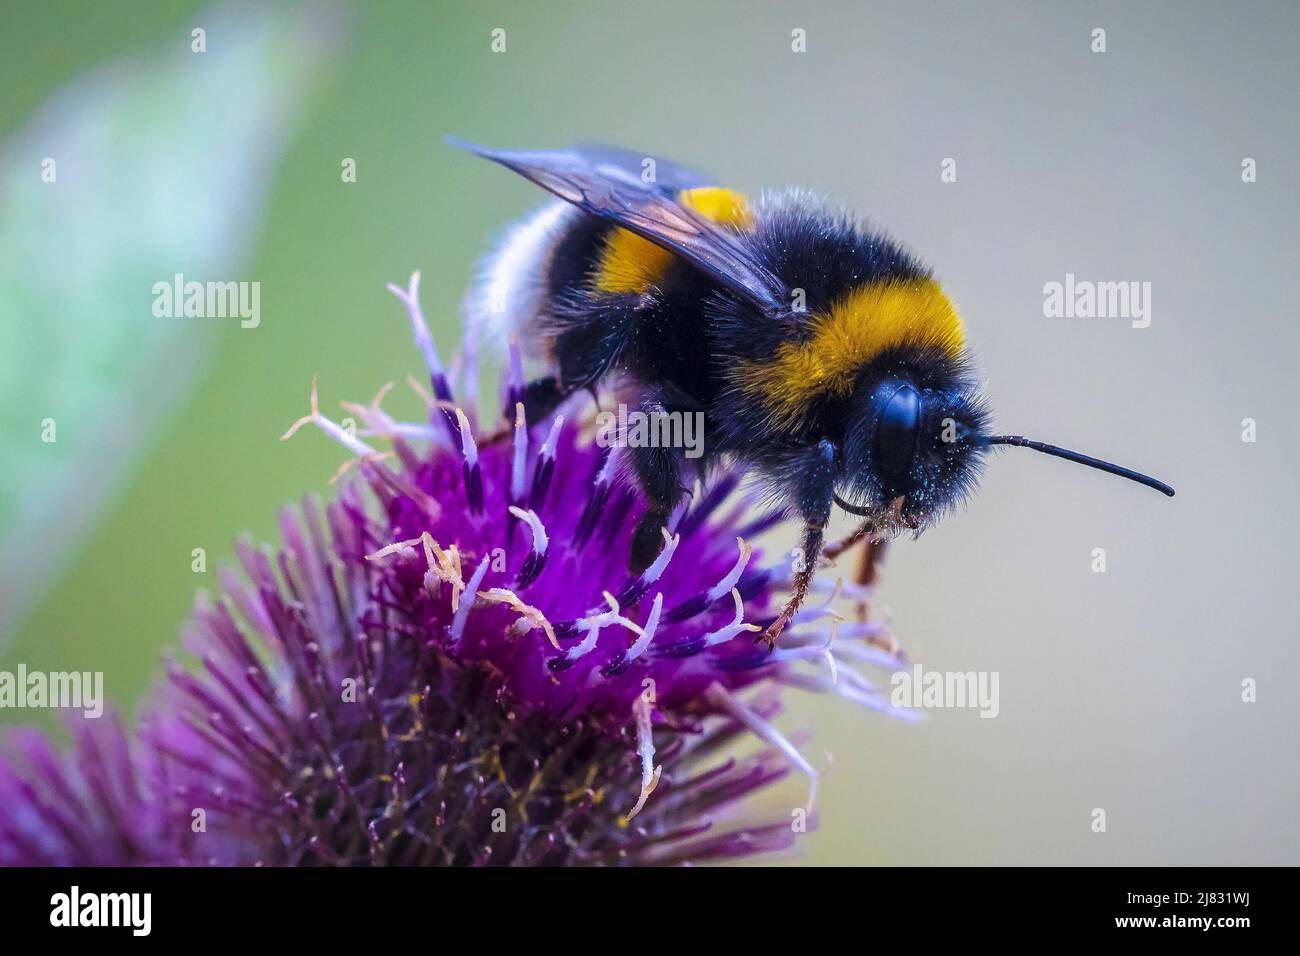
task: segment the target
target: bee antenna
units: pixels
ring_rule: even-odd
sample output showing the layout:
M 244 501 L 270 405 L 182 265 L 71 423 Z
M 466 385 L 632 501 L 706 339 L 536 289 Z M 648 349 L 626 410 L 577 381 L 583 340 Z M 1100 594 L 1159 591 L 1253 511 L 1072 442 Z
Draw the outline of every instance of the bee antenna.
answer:
M 1128 479 L 1151 488 L 1171 497 L 1175 495 L 1175 490 L 1167 484 L 1151 477 L 1121 466 L 1053 445 L 1025 438 L 1021 436 L 1007 435 L 1003 436 L 988 436 L 984 442 L 991 445 L 999 444 L 1025 447 Z

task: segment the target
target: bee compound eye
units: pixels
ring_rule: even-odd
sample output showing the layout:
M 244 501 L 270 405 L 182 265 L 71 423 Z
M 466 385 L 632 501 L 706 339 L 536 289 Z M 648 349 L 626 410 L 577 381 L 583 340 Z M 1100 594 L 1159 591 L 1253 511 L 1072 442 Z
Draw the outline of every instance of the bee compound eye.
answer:
M 874 458 L 877 469 L 883 477 L 898 477 L 907 474 L 914 458 L 919 435 L 921 414 L 921 398 L 916 389 L 906 383 L 891 385 L 892 395 L 887 393 L 876 427 L 874 439 Z

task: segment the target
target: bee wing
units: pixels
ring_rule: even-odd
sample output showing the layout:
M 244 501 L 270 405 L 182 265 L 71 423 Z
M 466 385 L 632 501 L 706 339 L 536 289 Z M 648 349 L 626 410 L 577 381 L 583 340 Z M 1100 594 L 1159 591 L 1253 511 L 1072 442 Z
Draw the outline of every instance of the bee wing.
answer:
M 595 169 L 612 167 L 620 174 L 640 181 L 647 159 L 654 159 L 655 183 L 661 190 L 673 192 L 716 184 L 716 179 L 668 160 L 600 143 L 584 143 L 572 150 Z
M 599 152 L 494 150 L 448 136 L 448 142 L 511 169 L 545 189 L 589 213 L 612 222 L 676 254 L 769 313 L 783 313 L 790 298 L 786 286 L 750 254 L 733 234 L 675 201 L 654 184 L 647 184 L 621 163 L 602 161 Z

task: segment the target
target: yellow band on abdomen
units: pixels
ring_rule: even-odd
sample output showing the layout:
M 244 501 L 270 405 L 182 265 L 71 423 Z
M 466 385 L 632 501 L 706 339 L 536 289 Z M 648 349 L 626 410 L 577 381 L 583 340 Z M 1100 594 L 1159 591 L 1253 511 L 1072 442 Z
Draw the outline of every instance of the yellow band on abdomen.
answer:
M 625 229 L 615 229 L 608 237 L 598 259 L 594 274 L 594 284 L 597 291 L 607 293 L 643 293 L 660 281 L 674 261 L 674 254 Z M 703 187 L 680 192 L 676 198 L 681 205 L 697 212 L 711 221 L 741 229 L 748 229 L 753 222 L 747 199 L 742 193 L 720 187 Z

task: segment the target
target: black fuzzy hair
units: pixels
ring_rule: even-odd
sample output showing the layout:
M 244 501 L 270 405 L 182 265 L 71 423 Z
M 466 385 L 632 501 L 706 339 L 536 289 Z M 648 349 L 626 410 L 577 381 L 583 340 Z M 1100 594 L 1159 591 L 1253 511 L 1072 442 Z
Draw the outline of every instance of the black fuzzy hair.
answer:
M 847 290 L 866 284 L 890 280 L 913 281 L 932 279 L 932 272 L 914 255 L 889 236 L 805 190 L 792 190 L 765 195 L 758 206 L 756 230 L 746 236 L 749 247 L 760 261 L 789 284 L 804 289 L 808 314 L 827 311 Z
M 975 489 L 987 446 L 984 440 L 989 422 L 989 409 L 976 387 L 973 370 L 965 357 L 955 358 L 937 350 L 898 349 L 884 354 L 863 369 L 858 386 L 843 413 L 847 426 L 841 442 L 845 453 L 843 487 L 849 501 L 879 508 L 895 495 L 905 494 L 904 525 L 920 531 L 965 501 Z M 922 418 L 915 456 L 906 475 L 891 484 L 883 481 L 874 465 L 872 446 L 878 415 L 869 398 L 878 384 L 889 379 L 909 382 L 922 396 Z

